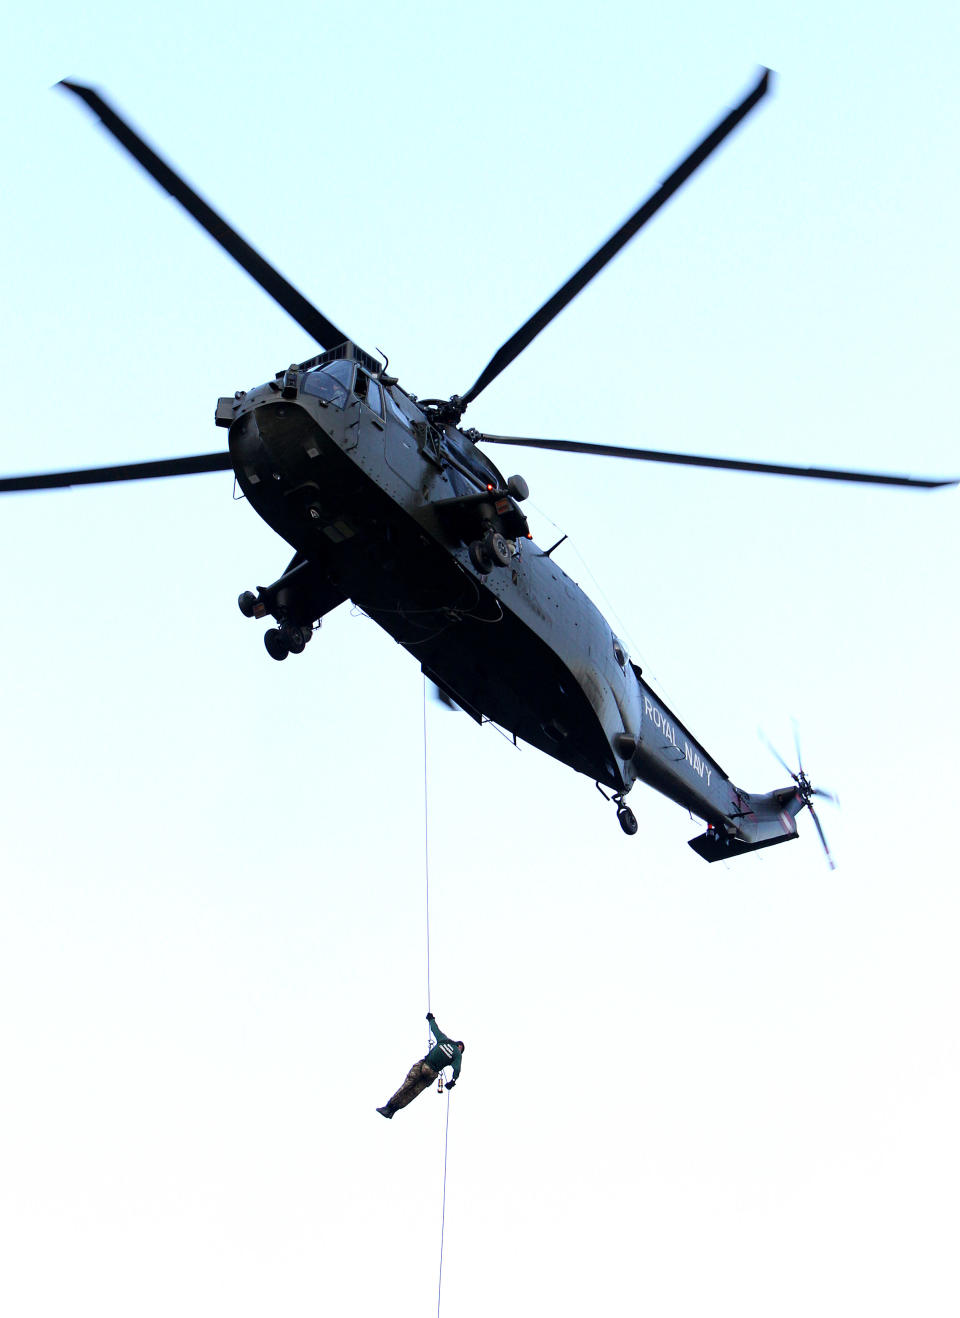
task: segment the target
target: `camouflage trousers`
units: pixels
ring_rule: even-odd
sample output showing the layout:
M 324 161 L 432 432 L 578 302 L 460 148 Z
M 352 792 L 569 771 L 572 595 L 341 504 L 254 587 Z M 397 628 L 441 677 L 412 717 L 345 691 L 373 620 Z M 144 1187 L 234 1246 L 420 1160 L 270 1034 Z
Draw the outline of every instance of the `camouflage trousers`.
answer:
M 423 1059 L 416 1062 L 410 1069 L 402 1085 L 390 1099 L 385 1106 L 395 1111 L 406 1106 L 435 1080 L 439 1073 Z

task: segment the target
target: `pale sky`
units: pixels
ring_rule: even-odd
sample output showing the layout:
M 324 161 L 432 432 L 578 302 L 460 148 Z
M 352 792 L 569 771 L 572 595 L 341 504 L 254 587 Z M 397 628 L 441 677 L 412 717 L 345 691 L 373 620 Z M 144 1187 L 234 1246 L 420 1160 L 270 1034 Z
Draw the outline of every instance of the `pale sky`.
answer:
M 109 139 L 83 105 L 49 88 L 63 76 L 96 85 L 301 291 L 421 396 L 463 393 L 495 350 L 644 197 L 768 64 L 776 91 L 694 181 L 470 410 L 477 428 L 799 463 L 957 476 L 958 16 L 950 5 L 849 7 L 546 5 L 304 7 L 95 5 L 86 13 L 56 3 L 4 22 L 2 349 L 6 382 L 0 474 L 206 452 L 225 445 L 212 420 L 216 400 L 312 353 L 312 343 Z M 758 726 L 790 756 L 796 717 L 810 776 L 842 799 L 820 812 L 839 866 L 828 871 L 806 814 L 797 843 L 709 867 L 685 845 L 701 826 L 645 787 L 630 796 L 641 830 L 627 839 L 588 779 L 432 703 L 426 711 L 433 1009 L 442 1028 L 467 1042 L 461 1083 L 451 1097 L 442 1313 L 698 1315 L 955 1315 L 960 1170 L 956 840 L 957 492 L 911 494 L 499 450 L 493 460 L 529 481 L 531 530 L 542 545 L 570 533 L 557 559 L 607 614 L 656 688 L 736 782 L 755 792 L 785 785 Z M 4 877 L 0 888 L 0 1310 L 11 1318 L 436 1313 L 446 1100 L 429 1091 L 389 1124 L 375 1113 L 426 1046 L 423 683 L 414 660 L 348 606 L 333 613 L 303 657 L 273 664 L 235 596 L 278 576 L 290 553 L 219 475 L 2 500 Z

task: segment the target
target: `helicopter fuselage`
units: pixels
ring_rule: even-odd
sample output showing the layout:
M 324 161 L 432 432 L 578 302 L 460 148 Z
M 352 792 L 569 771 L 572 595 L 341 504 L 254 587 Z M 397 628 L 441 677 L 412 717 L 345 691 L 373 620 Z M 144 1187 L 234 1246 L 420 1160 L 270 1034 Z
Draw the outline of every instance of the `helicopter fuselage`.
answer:
M 533 541 L 518 502 L 527 493 L 522 479 L 506 480 L 466 433 L 421 405 L 349 343 L 244 394 L 219 400 L 217 422 L 229 428 L 231 456 L 239 485 L 257 512 L 296 552 L 280 581 L 261 589 L 261 616 L 269 611 L 284 625 L 309 631 L 322 615 L 348 598 L 416 658 L 427 677 L 479 723 L 488 720 L 609 789 L 619 803 L 640 778 L 709 823 L 708 835 L 752 847 L 795 837 L 794 811 L 784 809 L 784 792 L 756 799 L 736 788 L 643 679 L 604 617 L 578 585 Z

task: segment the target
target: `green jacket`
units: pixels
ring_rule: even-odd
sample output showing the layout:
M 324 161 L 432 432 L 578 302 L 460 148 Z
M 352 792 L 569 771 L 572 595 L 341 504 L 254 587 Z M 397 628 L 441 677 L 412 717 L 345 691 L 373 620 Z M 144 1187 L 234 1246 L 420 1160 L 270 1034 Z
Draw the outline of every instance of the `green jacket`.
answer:
M 431 1032 L 436 1040 L 436 1044 L 426 1055 L 423 1060 L 431 1067 L 438 1072 L 448 1066 L 452 1067 L 454 1081 L 459 1077 L 462 1055 L 456 1043 L 441 1031 L 434 1020 L 430 1020 L 428 1024 Z

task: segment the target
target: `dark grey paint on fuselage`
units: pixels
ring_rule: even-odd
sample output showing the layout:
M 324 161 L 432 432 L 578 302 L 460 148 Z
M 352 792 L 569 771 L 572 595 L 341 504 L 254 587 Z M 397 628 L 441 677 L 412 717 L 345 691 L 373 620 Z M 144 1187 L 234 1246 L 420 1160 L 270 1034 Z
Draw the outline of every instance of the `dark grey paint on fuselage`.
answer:
M 433 430 L 460 469 L 427 456 L 423 429 L 432 418 L 395 385 L 386 384 L 399 407 L 378 415 L 354 393 L 341 408 L 302 391 L 286 399 L 275 382 L 251 391 L 234 402 L 229 445 L 240 485 L 255 509 L 339 595 L 352 600 L 405 647 L 434 679 L 476 717 L 478 713 L 615 792 L 627 793 L 639 777 L 715 826 L 741 829 L 750 797 L 739 791 L 660 701 L 616 646 L 609 623 L 573 580 L 529 538 L 512 541 L 510 563 L 483 573 L 474 565 L 467 544 L 451 536 L 435 510 L 438 502 L 484 487 L 476 472 L 487 473 L 496 493 L 505 491 L 504 479 L 464 433 L 443 425 Z M 782 813 L 781 798 L 755 798 L 751 808 L 765 816 Z M 636 753 L 624 752 L 623 734 L 634 740 Z M 464 477 L 464 460 L 474 475 Z

